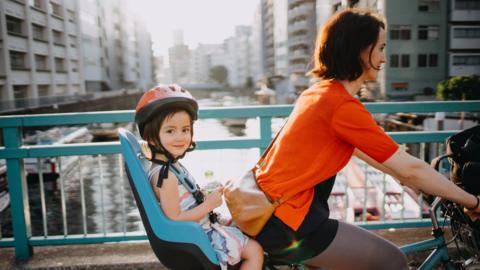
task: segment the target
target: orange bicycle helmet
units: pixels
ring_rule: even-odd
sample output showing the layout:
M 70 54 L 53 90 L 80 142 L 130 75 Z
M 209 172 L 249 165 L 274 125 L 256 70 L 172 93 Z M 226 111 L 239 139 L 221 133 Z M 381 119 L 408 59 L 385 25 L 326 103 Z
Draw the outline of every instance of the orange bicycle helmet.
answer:
M 169 85 L 159 85 L 145 92 L 139 101 L 136 107 L 135 120 L 138 126 L 140 136 L 143 136 L 144 127 L 146 122 L 150 120 L 153 115 L 159 110 L 163 108 L 178 105 L 186 109 L 193 118 L 192 120 L 196 120 L 198 117 L 198 104 L 189 91 L 175 84 Z

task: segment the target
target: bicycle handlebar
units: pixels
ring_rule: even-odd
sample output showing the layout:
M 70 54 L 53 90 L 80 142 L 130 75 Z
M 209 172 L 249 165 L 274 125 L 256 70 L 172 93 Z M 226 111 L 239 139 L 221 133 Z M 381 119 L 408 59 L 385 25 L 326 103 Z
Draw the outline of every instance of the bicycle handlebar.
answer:
M 436 214 L 437 210 L 441 205 L 441 203 L 445 200 L 439 197 L 436 197 L 430 209 L 429 208 L 430 216 L 432 221 L 433 229 L 439 229 L 438 219 L 437 218 Z

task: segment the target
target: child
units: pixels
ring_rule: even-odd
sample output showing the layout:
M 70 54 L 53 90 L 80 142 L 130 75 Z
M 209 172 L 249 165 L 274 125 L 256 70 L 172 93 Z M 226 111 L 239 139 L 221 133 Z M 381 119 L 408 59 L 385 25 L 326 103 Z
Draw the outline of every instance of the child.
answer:
M 261 269 L 263 262 L 263 251 L 260 245 L 254 240 L 248 238 L 236 227 L 221 225 L 216 221 L 216 217 L 212 210 L 220 206 L 222 202 L 223 187 L 218 188 L 206 196 L 199 191 L 191 193 L 196 185 L 189 173 L 178 161 L 186 152 L 191 151 L 195 148 L 195 144 L 192 140 L 193 134 L 193 121 L 197 119 L 198 107 L 197 103 L 188 91 L 177 85 L 160 85 L 144 93 L 137 105 L 135 119 L 139 129 L 141 137 L 148 142 L 148 146 L 144 147 L 144 153 L 151 153 L 152 166 L 149 171 L 149 179 L 162 208 L 166 216 L 172 220 L 193 221 L 200 224 L 210 239 L 218 257 L 222 269 L 226 269 L 227 265 L 234 265 L 243 260 L 240 269 Z M 171 170 L 179 171 L 192 181 L 190 186 L 183 184 Z

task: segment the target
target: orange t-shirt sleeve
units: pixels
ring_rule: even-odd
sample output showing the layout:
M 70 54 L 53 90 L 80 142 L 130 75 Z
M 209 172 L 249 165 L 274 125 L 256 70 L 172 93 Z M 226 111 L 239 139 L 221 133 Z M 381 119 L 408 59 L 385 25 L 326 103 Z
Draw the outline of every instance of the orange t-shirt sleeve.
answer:
M 398 146 L 383 130 L 380 126 L 378 126 L 370 112 L 358 101 L 354 100 L 350 100 L 338 106 L 335 111 L 332 120 L 332 125 L 333 131 L 338 138 L 360 150 L 378 162 L 382 163 L 394 154 L 397 150 Z

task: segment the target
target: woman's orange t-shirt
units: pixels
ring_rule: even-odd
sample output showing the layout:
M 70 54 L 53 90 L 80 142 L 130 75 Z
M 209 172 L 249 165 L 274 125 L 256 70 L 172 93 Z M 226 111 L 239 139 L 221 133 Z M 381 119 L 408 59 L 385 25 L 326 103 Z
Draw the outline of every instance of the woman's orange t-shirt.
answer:
M 342 84 L 333 80 L 325 80 L 313 86 L 301 94 L 286 124 L 278 136 L 276 141 L 266 156 L 263 167 L 256 171 L 257 181 L 262 190 L 275 200 L 285 196 L 295 195 L 276 209 L 275 215 L 291 228 L 297 230 L 302 223 L 310 207 L 314 194 L 314 186 L 338 173 L 349 161 L 355 148 L 357 148 L 381 164 L 396 152 L 398 146 L 376 123 L 373 117 L 361 103 L 349 94 Z

